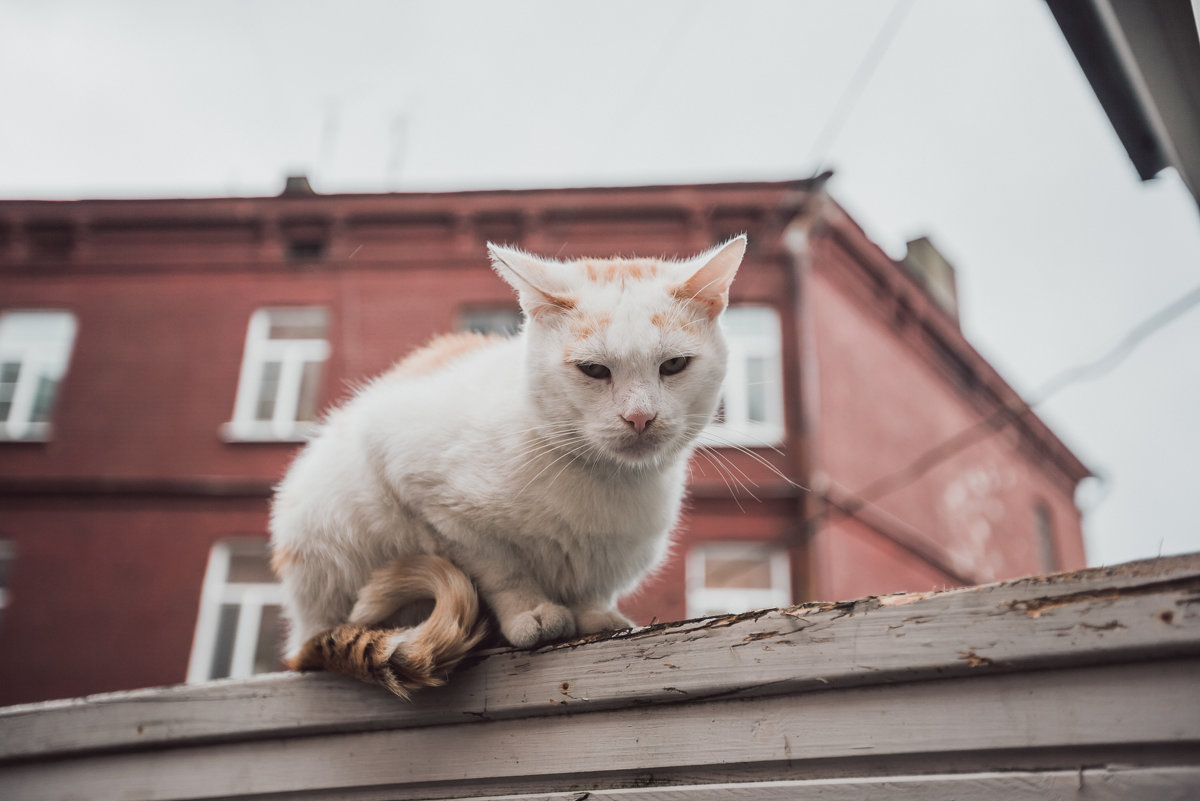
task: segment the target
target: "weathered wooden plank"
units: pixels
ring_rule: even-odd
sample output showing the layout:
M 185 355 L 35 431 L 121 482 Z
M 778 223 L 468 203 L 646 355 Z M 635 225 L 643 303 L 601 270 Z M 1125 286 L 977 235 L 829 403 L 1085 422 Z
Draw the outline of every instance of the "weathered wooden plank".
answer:
M 0 761 L 83 752 L 340 731 L 366 731 L 588 711 L 716 697 L 804 693 L 840 687 L 993 673 L 1045 666 L 1085 665 L 1200 654 L 1200 554 L 924 595 L 903 595 L 650 627 L 592 641 L 529 651 L 499 651 L 451 677 L 451 687 L 420 693 L 412 704 L 403 703 L 376 689 L 334 675 L 281 675 L 245 681 L 157 689 L 0 710 Z
M 626 788 L 465 798 L 458 801 L 870 801 L 875 798 L 890 801 L 962 801 L 965 797 L 982 801 L 1041 801 L 1058 798 L 1086 799 L 1090 801 L 1183 801 L 1196 798 L 1200 782 L 1200 768 L 1155 768 L 1131 769 L 1094 768 L 1043 772 L 1016 771 L 923 776 L 870 777 L 715 784 L 671 787 Z
M 223 744 L 10 765 L 0 772 L 0 796 L 11 801 L 62 799 L 194 799 L 386 789 L 393 799 L 430 797 L 429 787 L 453 782 L 453 794 L 469 796 L 471 786 L 499 779 L 520 779 L 549 789 L 585 785 L 589 773 L 633 776 L 686 766 L 738 766 L 762 781 L 802 778 L 805 763 L 814 760 L 859 760 L 907 755 L 971 754 L 978 769 L 1020 768 L 1024 753 L 1070 748 L 1070 761 L 1089 765 L 1088 749 L 1125 749 L 1132 754 L 1157 746 L 1190 746 L 1200 755 L 1200 659 L 1067 670 L 1049 670 L 843 689 L 830 692 L 632 708 L 574 715 Z

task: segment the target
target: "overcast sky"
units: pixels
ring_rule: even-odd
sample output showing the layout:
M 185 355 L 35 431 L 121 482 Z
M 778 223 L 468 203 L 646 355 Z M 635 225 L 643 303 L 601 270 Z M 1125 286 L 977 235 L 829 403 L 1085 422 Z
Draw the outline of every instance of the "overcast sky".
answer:
M 1062 369 L 1100 357 L 1141 320 L 1200 283 L 1200 212 L 1173 172 L 1141 184 L 1042 0 L 917 0 L 913 2 L 683 2 L 367 2 L 6 0 L 0 7 L 0 198 L 274 195 L 289 172 L 306 172 L 319 192 L 632 184 L 805 177 L 824 164 L 837 170 L 829 191 L 891 255 L 901 257 L 906 239 L 928 234 L 958 268 L 964 330 L 970 340 L 1019 391 L 1030 394 Z M 1200 310 L 1160 330 L 1107 376 L 1063 390 L 1038 412 L 1103 480 L 1082 493 L 1089 558 L 1093 565 L 1200 549 L 1200 527 L 1194 507 L 1200 487 Z M 861 94 L 854 91 L 854 76 L 880 56 Z

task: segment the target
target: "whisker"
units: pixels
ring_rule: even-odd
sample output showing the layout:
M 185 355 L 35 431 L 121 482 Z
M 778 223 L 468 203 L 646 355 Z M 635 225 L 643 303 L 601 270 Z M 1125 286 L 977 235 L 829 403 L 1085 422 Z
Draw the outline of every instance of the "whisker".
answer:
M 758 486 L 757 482 L 752 479 L 725 455 L 714 450 L 709 453 L 724 465 L 730 471 L 729 474 L 732 479 L 737 482 L 740 488 L 756 501 L 761 503 L 761 499 L 757 497 L 748 485 Z
M 513 453 L 512 458 L 520 458 L 541 452 L 548 452 L 557 448 L 568 447 L 587 438 L 582 435 L 561 434 L 555 436 L 542 438 L 520 450 Z
M 796 482 L 784 473 L 775 465 L 761 455 L 756 453 L 748 448 L 730 442 L 720 443 L 718 447 L 725 448 L 736 451 L 743 454 L 766 469 L 774 475 L 794 487 L 807 492 L 811 492 L 811 489 Z
M 784 473 L 772 462 L 746 445 L 734 441 L 707 426 L 702 432 L 703 437 L 711 442 L 698 442 L 698 448 L 713 450 L 717 448 L 732 450 L 743 454 L 792 486 L 803 491 L 812 492 L 811 488 L 805 486 L 798 483 Z M 733 429 L 729 429 L 730 432 L 757 442 L 751 447 L 759 447 L 767 449 L 780 456 L 784 455 L 781 449 L 756 438 Z M 704 415 L 689 415 L 693 418 L 702 418 Z
M 546 486 L 550 487 L 564 471 L 581 458 L 580 456 L 574 456 L 547 482 Z M 591 445 L 585 443 L 581 448 L 577 448 L 569 452 L 573 454 L 582 449 L 584 458 L 591 453 Z
M 516 494 L 518 496 L 551 467 L 563 459 L 568 457 L 582 449 L 588 447 L 587 442 L 559 456 L 547 464 L 526 483 Z
M 744 514 L 745 510 L 741 503 L 737 493 L 731 484 L 720 464 L 714 461 L 712 455 L 703 451 L 696 451 L 701 456 L 713 466 L 718 476 L 726 486 L 731 498 L 734 500 L 740 511 Z

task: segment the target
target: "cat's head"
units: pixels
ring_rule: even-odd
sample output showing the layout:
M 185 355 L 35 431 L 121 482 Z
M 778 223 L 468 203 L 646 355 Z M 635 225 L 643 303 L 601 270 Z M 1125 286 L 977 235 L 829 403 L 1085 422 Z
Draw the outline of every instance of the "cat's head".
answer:
M 717 407 L 728 351 L 719 321 L 728 301 L 728 290 L 744 255 L 747 239 L 741 235 L 692 259 L 677 261 L 650 259 L 609 259 L 547 260 L 510 248 L 488 245 L 495 270 L 516 289 L 526 319 L 523 332 L 531 414 L 529 426 L 580 458 L 636 466 L 665 464 L 686 449 L 709 421 Z

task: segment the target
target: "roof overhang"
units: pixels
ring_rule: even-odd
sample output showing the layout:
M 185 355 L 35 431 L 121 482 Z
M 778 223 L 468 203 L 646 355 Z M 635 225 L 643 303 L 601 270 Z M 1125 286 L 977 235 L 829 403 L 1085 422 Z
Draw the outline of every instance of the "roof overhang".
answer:
M 1197 24 L 1199 0 L 1045 0 L 1141 178 L 1148 181 L 1166 167 L 1174 167 L 1200 205 L 1200 35 Z

